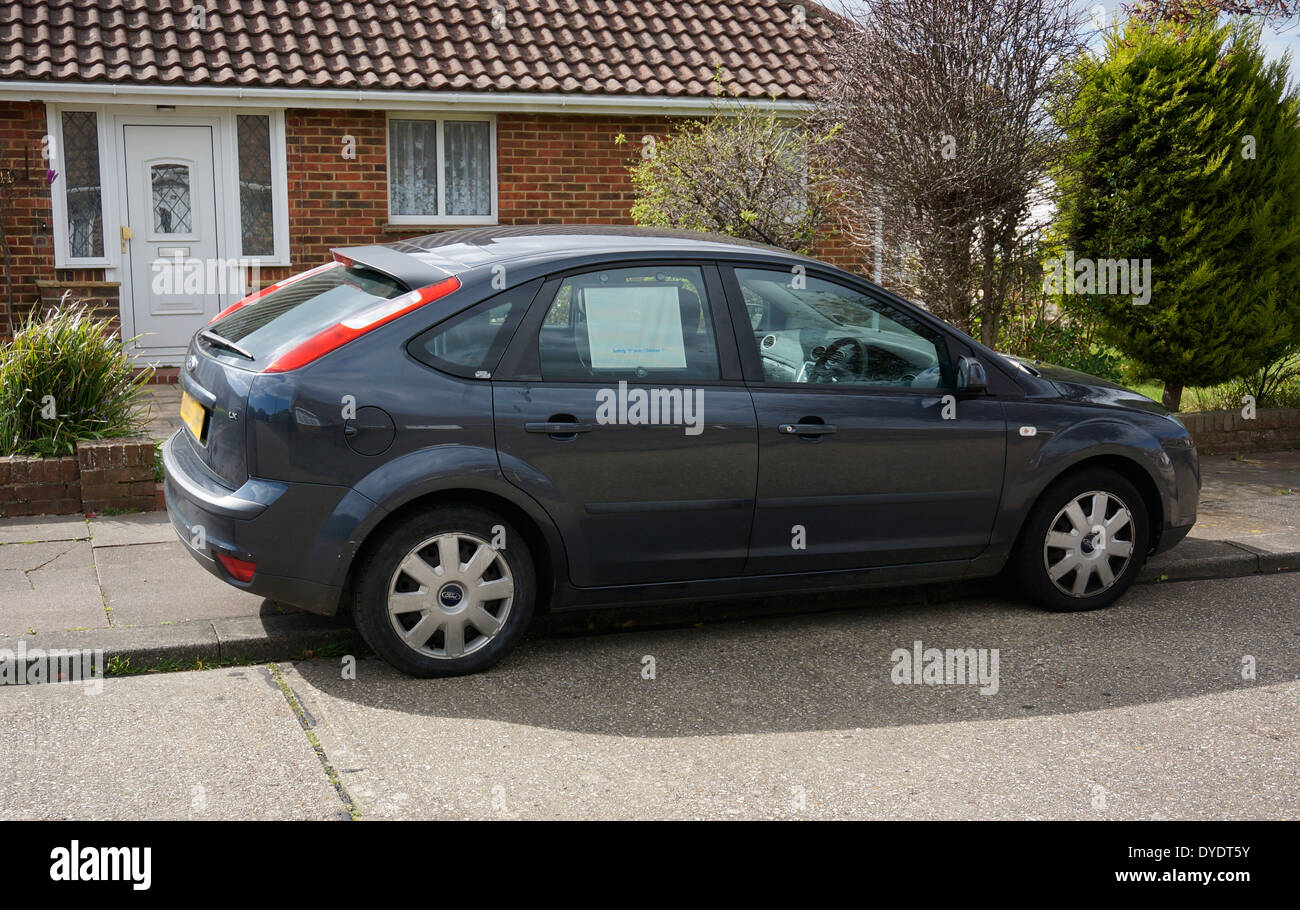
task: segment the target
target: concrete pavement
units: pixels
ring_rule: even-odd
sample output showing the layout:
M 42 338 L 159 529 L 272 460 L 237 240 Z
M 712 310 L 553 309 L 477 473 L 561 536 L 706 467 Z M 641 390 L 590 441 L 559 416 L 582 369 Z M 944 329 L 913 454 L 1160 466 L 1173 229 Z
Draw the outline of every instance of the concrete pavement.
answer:
M 75 516 L 0 520 L 0 648 L 22 639 L 30 646 L 104 648 L 140 667 L 166 660 L 286 659 L 328 645 L 349 646 L 356 638 L 348 619 L 327 619 L 300 612 L 229 587 L 199 568 L 176 538 L 164 512 L 85 518 Z M 1214 457 L 1202 459 L 1204 482 L 1199 520 L 1190 537 L 1173 550 L 1149 562 L 1141 578 L 1146 581 L 1226 577 L 1300 569 L 1300 452 L 1263 453 L 1243 458 Z M 693 607 L 643 608 L 596 617 L 558 619 L 542 624 L 548 628 L 581 628 L 590 621 L 603 625 L 693 621 L 698 615 Z M 988 585 L 968 584 L 867 595 L 853 592 L 826 598 L 827 604 L 847 607 L 884 600 L 931 601 L 983 591 Z M 789 611 L 784 601 L 767 606 L 740 605 L 741 614 L 757 609 Z M 698 616 L 719 616 L 718 611 L 703 607 Z
M 0 687 L 0 818 L 343 818 L 351 805 L 365 818 L 1296 818 L 1300 810 L 1300 611 L 1294 574 L 1140 586 L 1111 610 L 1079 615 L 1047 614 L 1007 600 L 977 598 L 575 637 L 532 636 L 498 667 L 483 675 L 430 682 L 404 678 L 374 659 L 359 660 L 350 679 L 340 659 L 106 680 L 98 697 L 67 686 Z M 983 695 L 974 684 L 896 684 L 897 650 L 908 652 L 919 639 L 925 648 L 998 650 L 996 693 Z
M 0 747 L 6 767 L 0 774 L 0 819 L 336 819 L 350 817 L 268 667 L 257 666 L 107 680 L 100 695 L 88 694 L 79 686 L 43 685 L 0 687 Z

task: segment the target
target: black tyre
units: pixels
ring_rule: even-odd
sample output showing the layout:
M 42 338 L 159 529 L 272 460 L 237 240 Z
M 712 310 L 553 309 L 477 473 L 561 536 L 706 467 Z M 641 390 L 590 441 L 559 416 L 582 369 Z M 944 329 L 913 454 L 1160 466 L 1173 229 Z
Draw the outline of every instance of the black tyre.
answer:
M 1028 516 L 1011 565 L 1024 593 L 1034 604 L 1053 612 L 1079 612 L 1108 607 L 1132 585 L 1146 559 L 1150 536 L 1149 512 L 1137 488 L 1120 474 L 1106 469 L 1090 469 L 1066 477 L 1052 485 L 1040 498 Z
M 464 505 L 439 508 L 413 514 L 387 530 L 359 566 L 353 610 L 357 626 L 367 645 L 394 667 L 416 677 L 440 677 L 476 673 L 493 665 L 518 642 L 532 617 L 536 596 L 534 562 L 522 537 L 501 517 L 485 509 Z

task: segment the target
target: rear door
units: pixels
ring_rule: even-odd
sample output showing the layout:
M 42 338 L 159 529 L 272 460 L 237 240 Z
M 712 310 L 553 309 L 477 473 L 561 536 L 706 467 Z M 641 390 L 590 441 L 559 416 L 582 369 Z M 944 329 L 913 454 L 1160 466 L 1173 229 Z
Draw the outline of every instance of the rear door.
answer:
M 737 323 L 749 322 L 738 334 L 758 420 L 759 472 L 755 518 L 747 570 L 748 574 L 876 567 L 973 558 L 987 546 L 1000 497 L 1005 456 L 1005 424 L 1000 403 L 993 399 L 960 397 L 953 387 L 953 356 L 946 333 L 857 287 L 802 272 L 740 265 L 724 271 Z
M 502 468 L 507 478 L 541 503 L 562 532 L 572 581 L 582 587 L 707 578 L 742 573 L 749 543 L 757 469 L 755 413 L 743 381 L 717 271 L 711 264 L 659 262 L 614 264 L 564 275 L 548 281 L 515 337 L 493 380 L 495 425 Z

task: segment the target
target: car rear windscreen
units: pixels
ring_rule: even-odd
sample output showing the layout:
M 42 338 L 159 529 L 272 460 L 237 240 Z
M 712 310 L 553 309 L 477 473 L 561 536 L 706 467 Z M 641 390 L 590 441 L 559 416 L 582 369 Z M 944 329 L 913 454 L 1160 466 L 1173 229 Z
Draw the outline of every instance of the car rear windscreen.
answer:
M 382 300 L 396 298 L 408 289 L 391 277 L 361 267 L 345 267 L 340 264 L 295 280 L 236 310 L 209 326 L 208 330 L 239 346 L 261 360 L 290 345 L 303 341 Z M 218 348 L 213 355 L 226 356 Z

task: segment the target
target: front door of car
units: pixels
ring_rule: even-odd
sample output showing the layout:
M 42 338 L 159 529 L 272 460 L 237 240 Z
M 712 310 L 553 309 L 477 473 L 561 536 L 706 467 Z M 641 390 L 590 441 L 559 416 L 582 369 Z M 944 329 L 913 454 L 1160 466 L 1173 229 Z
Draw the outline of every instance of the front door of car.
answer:
M 955 389 L 949 336 L 922 319 L 858 287 L 796 271 L 738 266 L 723 271 L 740 333 L 741 353 L 758 417 L 760 473 L 747 574 L 861 568 L 970 559 L 987 547 L 1000 498 L 1005 458 L 1005 425 L 1001 403 L 991 398 L 964 396 Z
M 572 583 L 581 587 L 711 578 L 742 573 L 749 543 L 757 474 L 756 423 L 750 395 L 744 384 L 717 271 L 711 264 L 654 263 L 613 265 L 554 278 L 544 285 L 493 379 L 494 416 L 501 467 L 507 478 L 538 501 L 555 521 L 564 541 Z

